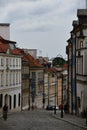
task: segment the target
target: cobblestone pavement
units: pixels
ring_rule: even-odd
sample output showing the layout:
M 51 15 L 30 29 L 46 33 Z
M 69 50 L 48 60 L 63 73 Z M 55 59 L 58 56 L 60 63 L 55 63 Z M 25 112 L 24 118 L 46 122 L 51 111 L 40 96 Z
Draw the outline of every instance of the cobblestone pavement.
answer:
M 73 125 L 77 126 L 81 128 L 83 128 L 87 130 L 86 121 L 86 120 L 87 119 L 83 118 L 73 115 L 67 114 L 63 114 L 63 118 L 61 118 L 61 112 L 56 111 L 58 112 L 56 114 L 52 114 L 54 117 L 61 120 L 69 123 Z
M 3 118 L 0 118 L 0 130 L 84 130 L 84 128 L 81 128 L 72 124 L 69 123 L 62 120 L 60 120 L 56 118 L 53 116 L 52 115 L 53 112 L 51 112 L 44 110 L 35 110 L 33 111 L 29 111 L 17 112 L 13 114 L 9 114 L 8 116 L 8 120 L 6 121 L 3 120 Z

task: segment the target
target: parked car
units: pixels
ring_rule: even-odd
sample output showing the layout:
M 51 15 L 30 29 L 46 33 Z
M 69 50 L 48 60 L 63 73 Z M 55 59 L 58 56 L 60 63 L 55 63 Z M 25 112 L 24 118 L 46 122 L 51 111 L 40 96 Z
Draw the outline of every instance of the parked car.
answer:
M 55 106 L 48 106 L 47 104 L 46 110 L 55 110 Z M 56 110 L 58 110 L 60 108 L 56 106 Z

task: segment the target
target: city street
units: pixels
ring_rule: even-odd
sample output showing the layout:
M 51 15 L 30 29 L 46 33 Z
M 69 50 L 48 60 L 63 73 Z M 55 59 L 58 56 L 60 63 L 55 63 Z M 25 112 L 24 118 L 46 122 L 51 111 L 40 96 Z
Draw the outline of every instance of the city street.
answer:
M 12 130 L 19 130 L 24 129 L 28 130 L 26 129 L 31 130 L 85 130 L 83 129 L 73 125 L 61 120 L 57 119 L 56 118 L 52 116 L 53 111 L 39 110 L 35 110 L 33 111 L 25 111 L 19 112 L 12 114 L 10 114 L 8 115 L 8 119 L 9 120 L 5 121 L 1 118 L 0 119 L 0 129 L 3 130 L 7 129 Z

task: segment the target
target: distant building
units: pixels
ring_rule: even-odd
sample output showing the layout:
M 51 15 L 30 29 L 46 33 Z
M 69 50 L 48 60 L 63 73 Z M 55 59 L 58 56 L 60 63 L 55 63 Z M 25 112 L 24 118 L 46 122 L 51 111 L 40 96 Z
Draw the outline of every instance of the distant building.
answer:
M 48 106 L 56 106 L 54 105 L 58 106 L 58 81 L 57 77 L 56 73 L 57 75 L 57 70 L 56 69 L 51 67 L 49 68 L 46 67 L 44 73 L 44 93 L 45 103 L 45 107 Z
M 22 96 L 21 94 L 22 100 L 22 109 L 24 110 L 29 108 L 30 109 L 31 109 L 33 105 L 33 109 L 34 107 L 41 108 L 43 107 L 43 101 L 42 103 L 43 97 L 43 86 L 44 80 L 43 82 L 44 78 L 43 80 L 44 72 L 44 67 L 32 56 L 28 53 L 23 50 L 24 49 L 17 48 L 13 51 L 15 55 L 16 54 L 21 54 L 22 56 L 22 89 L 21 87 Z
M 0 36 L 1 36 L 5 39 L 10 40 L 10 24 L 8 23 L 0 23 Z
M 29 54 L 36 59 L 37 59 L 37 49 L 25 49 L 25 48 L 22 50 L 26 51 L 24 52 Z

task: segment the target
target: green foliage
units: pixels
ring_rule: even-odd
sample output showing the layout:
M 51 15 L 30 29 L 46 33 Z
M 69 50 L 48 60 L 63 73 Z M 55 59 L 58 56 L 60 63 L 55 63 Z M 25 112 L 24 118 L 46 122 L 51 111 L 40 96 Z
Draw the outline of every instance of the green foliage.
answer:
M 58 66 L 61 67 L 65 64 L 67 64 L 67 61 L 64 59 L 60 57 L 58 57 L 54 58 L 54 60 L 52 62 L 53 67 L 54 66 Z

